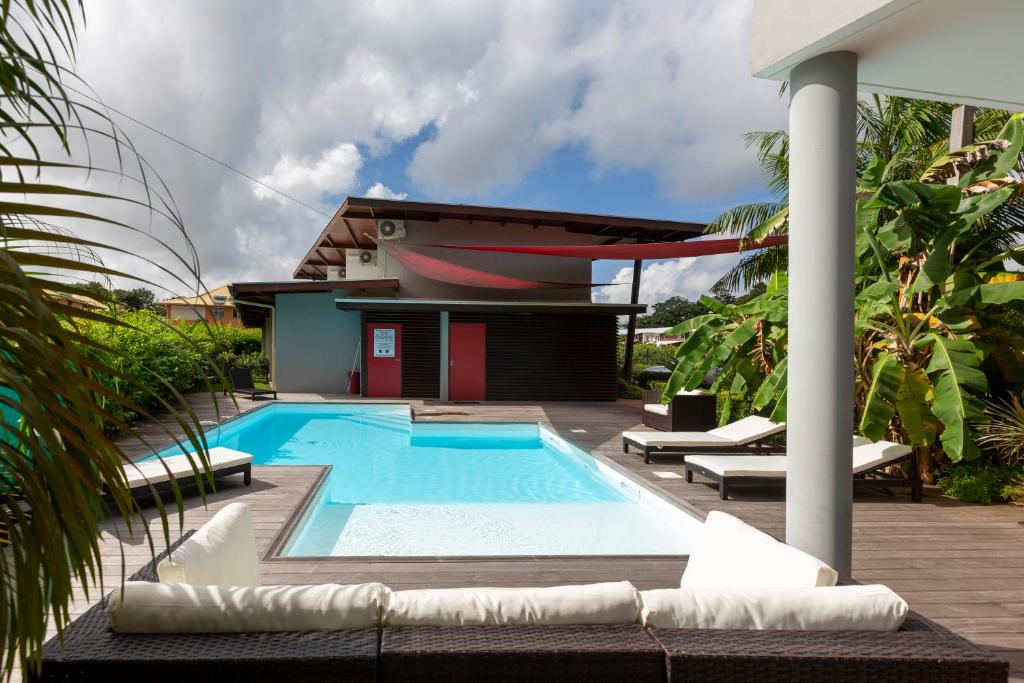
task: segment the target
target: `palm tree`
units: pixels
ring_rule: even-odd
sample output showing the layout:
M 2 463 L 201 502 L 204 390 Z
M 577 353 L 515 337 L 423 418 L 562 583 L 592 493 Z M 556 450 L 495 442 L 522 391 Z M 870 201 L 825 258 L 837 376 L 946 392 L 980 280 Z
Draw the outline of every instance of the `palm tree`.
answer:
M 17 663 L 34 667 L 50 619 L 60 631 L 69 622 L 69 602 L 75 581 L 87 588 L 103 585 L 98 539 L 100 520 L 118 516 L 129 529 L 141 523 L 123 471 L 128 458 L 104 429 L 104 424 L 125 427 L 116 417 L 119 407 L 148 416 L 101 379 L 134 382 L 118 372 L 109 350 L 79 332 L 83 319 L 123 325 L 110 314 L 67 306 L 68 295 L 79 293 L 81 280 L 119 278 L 152 285 L 125 270 L 104 266 L 103 254 L 117 254 L 122 263 L 130 254 L 101 239 L 88 239 L 98 226 L 148 237 L 166 248 L 167 257 L 142 261 L 189 288 L 200 289 L 196 259 L 170 194 L 104 109 L 74 95 L 87 88 L 74 74 L 76 32 L 85 11 L 80 4 L 35 0 L 11 0 L 0 5 L 0 129 L 0 292 L 0 622 L 3 671 L 10 672 Z M 208 461 L 196 415 L 155 375 L 140 388 L 155 395 L 174 416 L 198 455 L 196 464 L 208 473 Z M 116 207 L 121 215 L 125 207 L 145 210 L 149 224 L 143 229 L 110 217 Z M 186 256 L 178 256 L 160 236 L 168 229 L 186 244 Z M 115 194 L 86 189 L 89 181 L 114 178 Z M 171 531 L 163 504 L 158 502 L 166 544 Z M 110 168 L 96 162 L 98 151 L 116 160 Z M 181 526 L 180 494 L 175 492 Z M 78 225 L 77 234 L 61 223 Z
M 950 120 L 954 105 L 940 102 L 874 95 L 871 99 L 859 101 L 857 115 L 858 153 L 857 177 L 862 178 L 874 158 L 885 162 L 883 176 L 872 181 L 883 183 L 894 180 L 918 178 L 936 160 L 946 154 L 949 146 Z M 754 240 L 773 234 L 784 234 L 788 231 L 789 141 L 786 131 L 753 131 L 745 136 L 747 145 L 755 150 L 767 188 L 773 196 L 771 200 L 741 205 L 722 213 L 707 226 L 707 233 L 722 233 Z M 786 270 L 787 247 L 775 247 L 746 255 L 718 281 L 716 287 L 734 291 L 767 282 L 775 271 Z M 980 110 L 975 119 L 975 138 L 982 140 L 994 139 L 1011 115 L 1003 110 Z M 1024 227 L 1024 203 L 1015 200 L 1003 206 L 988 219 L 996 224 L 1016 228 Z

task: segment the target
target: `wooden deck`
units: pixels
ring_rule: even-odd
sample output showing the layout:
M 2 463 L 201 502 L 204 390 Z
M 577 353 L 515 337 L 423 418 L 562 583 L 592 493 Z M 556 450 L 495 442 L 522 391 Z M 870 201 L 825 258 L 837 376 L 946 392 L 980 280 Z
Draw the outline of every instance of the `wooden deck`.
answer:
M 927 490 L 924 502 L 915 504 L 905 495 L 857 494 L 854 508 L 854 576 L 860 581 L 885 583 L 905 597 L 916 610 L 1011 660 L 1015 679 L 1024 682 L 1024 509 L 1016 507 L 963 505 Z M 622 454 L 620 432 L 640 427 L 639 405 L 630 402 L 454 405 L 412 401 L 417 421 L 523 421 L 544 423 L 581 447 L 611 460 L 678 503 L 700 512 L 722 509 L 781 538 L 785 535 L 785 512 L 781 493 L 741 491 L 739 500 L 721 501 L 712 485 L 659 478 L 653 472 L 683 472 L 677 461 L 668 457 L 648 467 L 637 454 Z M 543 585 L 628 579 L 641 588 L 677 586 L 685 562 L 681 559 L 529 558 L 461 561 L 440 559 L 408 561 L 287 560 L 265 559 L 262 566 L 264 581 L 282 583 L 351 582 L 377 580 L 396 588 L 477 585 Z M 239 477 L 227 478 L 204 507 L 197 497 L 186 499 L 185 528 L 196 528 L 229 501 L 242 500 L 251 505 L 260 549 L 264 553 L 319 476 L 321 467 L 254 467 L 252 487 L 242 487 Z M 140 535 L 128 538 L 109 524 L 102 540 L 108 586 L 120 576 L 122 547 L 129 573 L 149 559 L 149 548 Z M 239 399 L 237 406 L 221 401 L 219 420 L 266 403 Z M 192 401 L 201 419 L 217 420 L 209 396 L 196 396 Z M 156 425 L 145 425 L 140 430 L 151 442 L 164 443 L 169 437 Z M 281 400 L 321 401 L 339 397 L 315 395 L 281 395 Z M 125 449 L 141 453 L 139 444 L 126 440 Z M 74 605 L 78 612 L 90 604 L 85 599 Z M 159 533 L 150 512 L 150 528 Z

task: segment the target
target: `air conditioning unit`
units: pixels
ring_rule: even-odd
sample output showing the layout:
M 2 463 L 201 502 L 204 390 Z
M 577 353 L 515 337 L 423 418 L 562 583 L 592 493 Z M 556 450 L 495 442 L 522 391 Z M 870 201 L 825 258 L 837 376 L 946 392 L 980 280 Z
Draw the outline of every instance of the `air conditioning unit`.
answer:
M 338 280 L 343 280 L 345 276 L 345 266 L 327 266 L 327 280 L 335 281 Z
M 377 251 L 373 250 L 347 249 L 346 254 L 345 279 L 353 280 L 358 279 L 379 278 L 381 276 L 377 256 Z
M 405 238 L 406 234 L 406 228 L 403 220 L 387 219 L 381 219 L 376 221 L 377 229 L 377 235 L 380 240 L 401 240 Z

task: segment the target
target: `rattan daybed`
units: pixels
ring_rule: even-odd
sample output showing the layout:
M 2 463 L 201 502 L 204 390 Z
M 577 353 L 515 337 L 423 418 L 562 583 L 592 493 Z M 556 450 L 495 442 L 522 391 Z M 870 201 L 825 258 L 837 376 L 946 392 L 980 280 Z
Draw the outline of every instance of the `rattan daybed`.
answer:
M 521 682 L 564 681 L 650 683 L 693 681 L 828 681 L 834 683 L 853 681 L 1003 682 L 1008 679 L 1008 664 L 912 611 L 899 633 L 645 629 L 638 625 L 505 627 L 386 627 L 382 629 L 282 633 L 182 634 L 113 634 L 105 607 L 97 604 L 72 623 L 65 633 L 63 646 L 53 639 L 44 646 L 42 674 L 28 673 L 28 681 L 137 681 L 156 682 L 243 681 L 247 683 L 295 681 L 310 683 L 325 681 Z M 135 574 L 131 579 L 154 581 L 156 560 Z

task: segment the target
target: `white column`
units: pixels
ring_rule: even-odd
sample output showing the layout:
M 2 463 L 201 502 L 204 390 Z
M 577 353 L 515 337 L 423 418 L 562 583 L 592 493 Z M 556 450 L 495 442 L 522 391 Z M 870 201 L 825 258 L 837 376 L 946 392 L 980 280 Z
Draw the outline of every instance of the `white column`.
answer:
M 442 401 L 449 401 L 449 311 L 440 311 L 440 394 L 439 399 Z
M 852 555 L 852 436 L 854 425 L 853 383 L 854 251 L 857 56 L 850 52 L 835 52 L 808 59 L 792 70 L 790 80 L 790 198 L 788 391 L 786 541 L 828 563 L 841 572 L 850 573 Z

